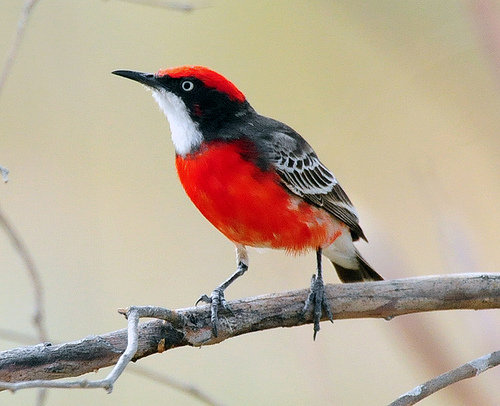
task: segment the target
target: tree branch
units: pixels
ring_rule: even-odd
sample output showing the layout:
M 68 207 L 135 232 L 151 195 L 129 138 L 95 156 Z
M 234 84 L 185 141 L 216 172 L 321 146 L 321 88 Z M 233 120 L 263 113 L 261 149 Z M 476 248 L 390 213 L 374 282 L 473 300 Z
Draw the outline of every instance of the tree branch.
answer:
M 464 274 L 447 276 L 433 276 L 365 283 L 330 285 L 326 286 L 326 294 L 335 319 L 364 318 L 381 318 L 390 319 L 399 315 L 426 311 L 460 309 L 487 309 L 500 308 L 500 274 Z M 167 320 L 152 320 L 138 325 L 138 345 L 133 361 L 152 354 L 187 345 L 194 346 L 211 345 L 242 334 L 279 327 L 292 327 L 312 322 L 312 314 L 302 314 L 303 305 L 309 290 L 304 289 L 249 298 L 230 302 L 232 313 L 224 313 L 220 319 L 219 337 L 211 336 L 210 310 L 208 305 L 171 311 L 159 308 L 157 312 L 149 312 L 149 316 L 159 317 Z M 0 352 L 0 381 L 10 382 L 45 379 L 50 380 L 78 376 L 116 363 L 118 359 L 127 346 L 127 328 L 97 336 L 90 336 L 78 341 L 58 345 L 42 344 Z M 9 385 L 0 383 L 0 388 L 9 389 Z
M 485 356 L 478 358 L 463 365 L 438 376 L 416 387 L 410 391 L 404 394 L 394 401 L 388 406 L 412 406 L 421 400 L 446 387 L 465 379 L 474 377 L 487 370 L 500 364 L 500 351 L 496 351 Z
M 134 375 L 143 377 L 162 385 L 177 390 L 206 404 L 212 406 L 221 406 L 222 404 L 203 390 L 190 383 L 182 381 L 165 374 L 156 371 L 150 368 L 138 365 L 129 365 L 125 372 Z M 0 328 L 0 338 L 6 339 L 11 341 L 24 343 L 28 345 L 38 341 L 35 336 L 16 332 L 9 329 L 4 329 Z M 13 384 L 14 385 L 18 385 L 19 383 Z M 46 389 L 39 389 L 43 391 Z M 32 383 L 34 381 L 28 381 Z

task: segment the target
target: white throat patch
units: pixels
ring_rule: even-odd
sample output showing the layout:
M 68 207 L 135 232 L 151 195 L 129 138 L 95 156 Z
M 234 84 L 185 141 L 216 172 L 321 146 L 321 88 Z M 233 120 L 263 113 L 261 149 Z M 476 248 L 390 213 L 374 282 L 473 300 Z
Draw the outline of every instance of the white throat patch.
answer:
M 203 137 L 196 123 L 192 119 L 189 114 L 186 106 L 182 99 L 178 96 L 164 90 L 152 89 L 152 93 L 154 98 L 168 119 L 170 126 L 173 143 L 177 154 L 184 156 L 188 154 L 198 147 L 203 142 Z

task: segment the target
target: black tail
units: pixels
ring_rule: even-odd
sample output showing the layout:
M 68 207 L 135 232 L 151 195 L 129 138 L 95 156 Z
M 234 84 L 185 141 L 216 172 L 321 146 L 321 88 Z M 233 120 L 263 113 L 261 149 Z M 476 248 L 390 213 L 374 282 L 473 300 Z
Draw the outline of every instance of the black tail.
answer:
M 332 262 L 340 279 L 344 283 L 348 283 L 368 281 L 379 281 L 384 279 L 366 262 L 366 261 L 360 254 L 356 249 L 358 264 L 358 269 L 351 269 L 345 268 L 339 265 Z

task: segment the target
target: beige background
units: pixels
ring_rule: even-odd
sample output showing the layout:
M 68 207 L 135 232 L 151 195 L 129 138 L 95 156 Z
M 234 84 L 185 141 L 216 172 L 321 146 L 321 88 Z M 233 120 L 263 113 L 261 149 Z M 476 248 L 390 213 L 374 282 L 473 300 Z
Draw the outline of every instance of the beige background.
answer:
M 11 75 L 0 97 L 0 163 L 11 170 L 10 183 L 0 185 L 0 204 L 32 252 L 42 275 L 46 297 L 47 325 L 52 341 L 68 341 L 121 328 L 126 324 L 114 309 L 134 304 L 152 304 L 175 308 L 188 306 L 234 271 L 233 246 L 192 207 L 176 178 L 168 124 L 147 92 L 136 84 L 109 74 L 114 69 L 154 70 L 182 64 L 203 64 L 219 71 L 235 82 L 258 111 L 286 122 L 304 135 L 339 179 L 357 207 L 370 244 L 358 244 L 365 257 L 386 278 L 465 272 L 496 272 L 500 261 L 499 238 L 500 70 L 487 40 L 480 6 L 490 2 L 446 1 L 207 1 L 204 8 L 187 13 L 117 1 L 67 1 L 41 0 L 33 15 Z M 182 348 L 143 360 L 138 363 L 197 386 L 226 405 L 383 405 L 429 378 L 499 348 L 498 311 L 454 312 L 405 316 L 392 321 L 364 320 L 323 323 L 318 340 L 313 343 L 311 326 L 251 334 L 200 350 Z M 280 252 L 250 252 L 251 270 L 227 292 L 228 299 L 306 287 L 314 268 L 314 255 L 292 258 Z M 48 394 L 47 405 L 201 404 L 188 396 L 129 373 L 121 378 L 111 396 L 102 391 L 54 390 Z M 26 271 L 4 234 L 0 232 L 0 327 L 34 335 L 31 323 L 33 297 Z M 497 405 L 499 370 L 492 370 L 474 380 L 458 384 L 427 400 L 422 405 Z M 0 3 L 0 55 L 6 55 L 23 1 L 11 0 Z M 35 391 L 23 391 L 16 394 L 0 393 L 1 405 L 32 405 Z M 500 4 L 485 14 L 500 25 Z M 328 283 L 339 282 L 329 263 L 325 273 Z M 12 348 L 21 344 L 0 338 L 0 349 Z

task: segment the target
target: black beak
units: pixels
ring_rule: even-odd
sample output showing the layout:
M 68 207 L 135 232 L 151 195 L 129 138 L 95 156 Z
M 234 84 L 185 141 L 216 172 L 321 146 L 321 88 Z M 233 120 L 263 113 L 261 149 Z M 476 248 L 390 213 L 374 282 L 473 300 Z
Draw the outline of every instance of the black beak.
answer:
M 146 86 L 154 88 L 158 88 L 160 86 L 155 75 L 150 73 L 145 73 L 136 71 L 124 70 L 117 70 L 112 72 L 113 74 L 127 78 L 138 82 Z

